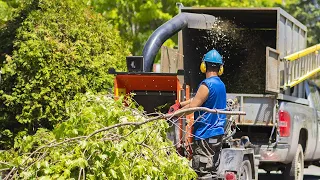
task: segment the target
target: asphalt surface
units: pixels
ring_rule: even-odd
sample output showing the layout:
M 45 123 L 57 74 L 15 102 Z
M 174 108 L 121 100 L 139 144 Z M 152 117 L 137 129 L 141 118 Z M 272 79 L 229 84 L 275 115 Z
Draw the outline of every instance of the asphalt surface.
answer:
M 304 169 L 304 180 L 320 180 L 320 167 L 314 166 L 309 166 L 309 168 Z M 271 172 L 271 174 L 266 174 L 263 170 L 259 170 L 259 180 L 283 180 L 283 176 L 279 173 L 281 172 Z

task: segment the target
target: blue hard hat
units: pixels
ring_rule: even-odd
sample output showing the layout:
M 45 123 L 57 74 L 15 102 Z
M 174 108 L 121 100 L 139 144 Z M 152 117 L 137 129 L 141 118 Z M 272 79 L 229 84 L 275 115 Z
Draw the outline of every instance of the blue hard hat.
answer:
M 214 49 L 206 53 L 203 60 L 207 62 L 221 64 L 223 64 L 222 56 Z

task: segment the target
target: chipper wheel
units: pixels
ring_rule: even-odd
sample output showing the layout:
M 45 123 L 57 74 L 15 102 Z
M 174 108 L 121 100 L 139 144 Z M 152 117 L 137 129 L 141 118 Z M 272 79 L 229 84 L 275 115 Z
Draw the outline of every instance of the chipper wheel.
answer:
M 252 180 L 252 170 L 250 161 L 246 156 L 241 164 L 239 178 L 239 180 Z

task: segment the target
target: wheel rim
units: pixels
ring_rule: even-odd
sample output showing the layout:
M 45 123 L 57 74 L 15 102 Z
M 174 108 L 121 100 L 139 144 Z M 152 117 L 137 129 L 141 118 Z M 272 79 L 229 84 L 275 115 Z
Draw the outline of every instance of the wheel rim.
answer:
M 303 164 L 301 155 L 300 153 L 298 160 L 297 159 L 296 173 L 296 178 L 297 176 L 299 180 L 302 180 L 302 167 L 303 169 L 302 165 L 303 166 L 302 162 Z
M 240 175 L 240 180 L 249 180 L 249 178 L 248 173 L 249 175 L 249 169 L 247 165 L 244 165 L 241 170 Z

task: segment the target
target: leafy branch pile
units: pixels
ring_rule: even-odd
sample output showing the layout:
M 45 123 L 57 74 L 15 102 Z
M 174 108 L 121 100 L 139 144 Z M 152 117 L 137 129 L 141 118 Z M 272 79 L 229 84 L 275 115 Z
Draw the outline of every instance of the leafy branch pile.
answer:
M 107 92 L 112 86 L 114 77 L 107 74 L 109 66 L 122 71 L 125 66 L 125 58 L 129 53 L 129 47 L 120 37 L 118 32 L 99 14 L 94 12 L 81 0 L 25 0 L 25 4 L 15 10 L 15 18 L 0 27 L 0 64 L 2 73 L 0 84 L 0 176 L 5 179 L 155 179 L 190 179 L 196 175 L 188 165 L 188 161 L 177 154 L 173 145 L 166 137 L 166 130 L 168 126 L 165 120 L 147 121 L 140 111 L 135 108 L 125 107 L 122 99 L 115 101 Z
M 113 84 L 113 76 L 108 74 L 108 69 L 112 67 L 118 70 L 124 70 L 125 64 L 125 58 L 129 53 L 127 44 L 120 38 L 119 34 L 100 14 L 96 13 L 80 0 L 30 0 L 20 11 L 18 16 L 0 29 L 0 63 L 2 72 L 0 86 L 0 115 L 0 149 L 11 147 L 13 138 L 21 131 L 26 131 L 31 134 L 39 128 L 51 129 L 57 123 L 66 120 L 65 104 L 78 93 L 109 91 Z
M 52 132 L 45 129 L 38 130 L 36 134 L 31 136 L 22 133 L 16 138 L 14 148 L 0 153 L 0 168 L 4 176 L 9 178 L 38 179 L 63 179 L 67 178 L 84 179 L 190 179 L 196 176 L 194 172 L 188 165 L 187 159 L 181 158 L 175 151 L 173 144 L 166 137 L 167 122 L 163 120 L 151 121 L 147 121 L 146 117 L 140 112 L 134 108 L 124 107 L 122 98 L 114 102 L 112 97 L 104 94 L 94 95 L 89 93 L 85 95 L 77 95 L 74 101 L 70 101 L 67 106 L 67 114 L 70 118 L 66 121 L 56 126 Z M 123 124 L 120 126 L 111 126 L 116 124 Z M 137 125 L 127 125 L 131 123 Z

